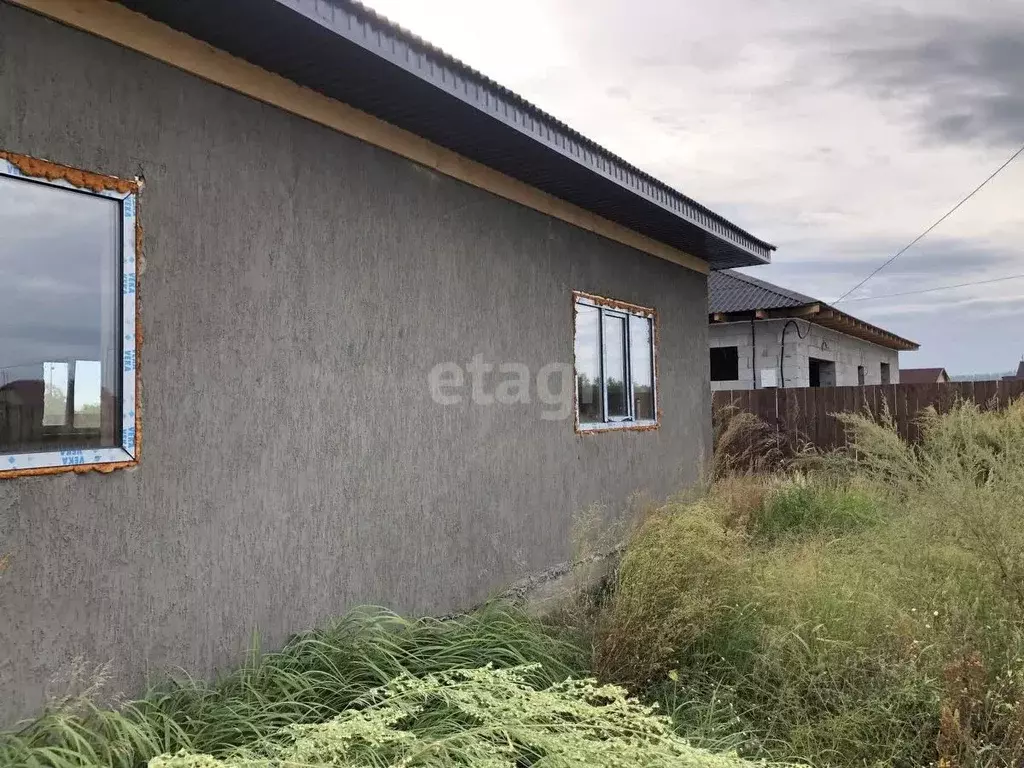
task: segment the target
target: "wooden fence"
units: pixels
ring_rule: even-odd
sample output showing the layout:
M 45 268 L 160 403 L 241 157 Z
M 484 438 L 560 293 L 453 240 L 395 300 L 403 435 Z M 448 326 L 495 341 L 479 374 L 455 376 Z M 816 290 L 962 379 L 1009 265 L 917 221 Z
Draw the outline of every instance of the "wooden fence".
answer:
M 1024 396 L 1024 380 L 1000 381 L 958 382 L 941 384 L 906 384 L 841 387 L 766 389 L 750 391 L 721 391 L 713 393 L 713 406 L 716 410 L 731 405 L 755 414 L 777 430 L 786 433 L 796 442 L 808 442 L 822 449 L 829 450 L 846 444 L 844 425 L 833 415 L 837 413 L 869 411 L 879 417 L 886 407 L 901 436 L 912 441 L 919 439 L 918 415 L 930 405 L 943 413 L 960 400 L 974 401 L 984 408 L 1003 408 L 1011 401 Z

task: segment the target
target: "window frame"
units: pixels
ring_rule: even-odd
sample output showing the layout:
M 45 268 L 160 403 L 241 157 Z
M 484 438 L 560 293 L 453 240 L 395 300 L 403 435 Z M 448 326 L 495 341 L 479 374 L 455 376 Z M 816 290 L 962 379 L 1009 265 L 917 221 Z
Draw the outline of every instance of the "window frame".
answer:
M 31 183 L 46 185 L 107 198 L 119 203 L 121 226 L 118 231 L 120 254 L 120 331 L 118 342 L 121 365 L 121 445 L 112 447 L 72 449 L 16 453 L 0 453 L 0 479 L 67 472 L 109 471 L 135 466 L 139 461 L 141 439 L 138 396 L 139 392 L 138 274 L 137 263 L 141 248 L 141 231 L 138 219 L 138 200 L 141 182 L 96 174 L 0 150 L 0 175 Z
M 580 291 L 572 291 L 574 429 L 579 434 L 615 431 L 649 431 L 659 429 L 661 418 L 658 378 L 658 332 L 657 313 L 655 309 L 616 300 Z M 580 422 L 578 369 L 576 357 L 577 307 L 582 305 L 598 309 L 598 342 L 600 349 L 600 381 L 602 422 Z M 606 384 L 607 352 L 604 341 L 605 331 L 605 317 L 622 318 L 624 330 L 624 339 L 627 415 L 608 417 L 608 389 Z M 653 412 L 654 419 L 636 419 L 630 317 L 638 317 L 649 321 Z

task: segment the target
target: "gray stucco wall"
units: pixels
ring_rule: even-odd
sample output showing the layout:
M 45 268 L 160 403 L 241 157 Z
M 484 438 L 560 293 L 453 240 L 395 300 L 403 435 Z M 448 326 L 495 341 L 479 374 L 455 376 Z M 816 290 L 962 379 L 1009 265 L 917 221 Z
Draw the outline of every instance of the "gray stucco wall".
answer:
M 881 384 L 881 363 L 890 364 L 890 383 L 899 383 L 899 355 L 896 351 L 816 325 L 802 321 L 790 325 L 785 342 L 785 357 L 782 363 L 782 332 L 788 320 L 756 321 L 756 353 L 752 354 L 751 326 L 749 322 L 712 324 L 709 329 L 709 347 L 738 346 L 739 380 L 734 382 L 711 382 L 712 390 L 748 390 L 753 388 L 752 372 L 756 372 L 758 389 L 764 386 L 762 371 L 775 370 L 776 382 L 781 383 L 784 372 L 786 387 L 809 387 L 809 357 L 835 362 L 836 386 L 855 386 L 859 384 L 857 367 L 864 366 L 866 385 Z
M 0 550 L 12 556 L 0 588 L 0 721 L 34 712 L 76 658 L 111 663 L 109 690 L 130 694 L 171 666 L 202 676 L 236 659 L 257 626 L 268 646 L 357 604 L 376 603 L 415 613 L 445 612 L 472 604 L 514 579 L 567 559 L 573 513 L 601 503 L 612 515 L 637 491 L 659 496 L 696 481 L 710 441 L 705 277 L 619 245 L 79 32 L 0 3 L 0 148 L 103 173 L 146 177 L 140 205 L 145 255 L 141 279 L 143 443 L 141 467 L 112 474 L 0 480 Z M 576 436 L 571 421 L 543 420 L 544 405 L 440 406 L 431 400 L 427 373 L 440 361 L 522 362 L 535 373 L 548 362 L 572 363 L 571 292 L 574 288 L 654 307 L 660 312 L 660 402 L 665 417 L 659 431 Z

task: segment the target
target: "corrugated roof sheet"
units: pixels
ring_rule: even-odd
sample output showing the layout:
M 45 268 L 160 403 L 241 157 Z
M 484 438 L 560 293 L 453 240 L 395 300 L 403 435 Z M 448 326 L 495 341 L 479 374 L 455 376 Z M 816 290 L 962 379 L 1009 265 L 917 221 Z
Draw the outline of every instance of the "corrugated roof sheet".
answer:
M 817 299 L 732 270 L 723 270 L 709 274 L 709 312 L 712 322 L 730 321 L 720 315 L 753 313 L 759 310 L 776 310 L 777 317 L 792 317 L 786 310 L 808 307 L 808 311 L 800 313 L 804 320 L 845 334 L 864 339 L 893 349 L 910 350 L 919 348 L 917 343 L 898 336 L 886 330 L 857 319 Z
M 709 279 L 709 313 L 741 312 L 796 307 L 817 303 L 816 299 L 749 276 L 730 269 L 710 273 Z
M 630 164 L 454 58 L 351 0 L 158 0 L 119 0 L 122 4 L 261 67 L 351 105 L 564 200 L 707 261 L 714 268 L 767 264 L 774 247 Z

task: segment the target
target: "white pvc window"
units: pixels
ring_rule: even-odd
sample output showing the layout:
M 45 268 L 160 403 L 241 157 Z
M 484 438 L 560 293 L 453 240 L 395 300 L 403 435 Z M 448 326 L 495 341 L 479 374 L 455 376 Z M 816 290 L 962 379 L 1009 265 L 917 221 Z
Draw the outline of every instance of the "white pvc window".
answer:
M 136 195 L 111 189 L 87 190 L 59 179 L 53 180 L 24 175 L 16 165 L 0 158 L 0 475 L 30 471 L 133 462 L 137 458 L 136 411 Z
M 657 403 L 655 355 L 655 315 L 653 310 L 576 292 L 574 296 L 575 337 L 576 419 L 578 427 L 581 431 L 613 428 L 657 426 Z

